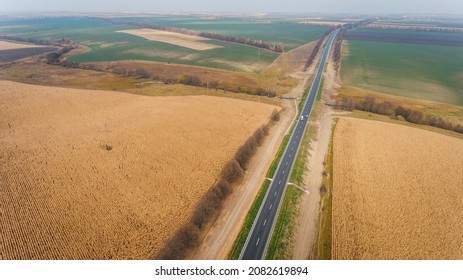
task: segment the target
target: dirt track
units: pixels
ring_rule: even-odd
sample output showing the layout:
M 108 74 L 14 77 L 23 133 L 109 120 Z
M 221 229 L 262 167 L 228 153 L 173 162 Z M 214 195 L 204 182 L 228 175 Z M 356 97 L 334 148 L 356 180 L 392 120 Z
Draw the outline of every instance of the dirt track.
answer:
M 285 110 L 281 115 L 281 119 L 278 124 L 271 129 L 269 135 L 263 145 L 257 150 L 255 155 L 251 160 L 246 173 L 241 184 L 237 186 L 234 191 L 227 199 L 219 216 L 205 236 L 200 246 L 192 255 L 191 259 L 208 259 L 212 260 L 216 259 L 220 260 L 227 259 L 229 253 L 232 248 L 247 214 L 258 192 L 260 187 L 265 179 L 265 175 L 278 149 L 288 125 L 292 119 L 294 109 L 288 105 Z
M 313 259 L 313 248 L 316 237 L 320 207 L 320 189 L 323 179 L 322 173 L 324 169 L 323 163 L 327 152 L 332 130 L 331 129 L 333 123 L 332 110 L 326 103 L 331 103 L 331 96 L 339 86 L 337 82 L 339 78 L 330 58 L 325 69 L 322 99 L 321 103 L 317 104 L 316 111 L 317 117 L 310 125 L 316 128 L 316 137 L 312 137 L 310 144 L 310 151 L 307 158 L 307 169 L 304 175 L 304 185 L 300 187 L 307 191 L 301 198 L 299 205 L 299 211 L 298 224 L 294 236 L 294 243 L 292 247 L 292 259 Z M 315 62 L 309 70 L 313 72 Z
M 226 259 L 240 230 L 246 216 L 265 178 L 265 175 L 274 157 L 285 134 L 294 118 L 295 113 L 295 106 L 292 100 L 287 103 L 285 112 L 277 126 L 273 128 L 270 135 L 263 145 L 257 152 L 250 164 L 242 183 L 226 201 L 224 207 L 219 216 L 203 240 L 201 245 L 192 255 L 192 259 Z M 272 67 L 279 67 L 287 64 L 288 70 L 292 76 L 296 77 L 300 80 L 297 86 L 288 93 L 284 95 L 287 98 L 300 98 L 303 93 L 305 85 L 310 76 L 301 72 L 305 63 L 304 54 L 310 53 L 316 42 L 311 42 L 280 56 L 268 69 Z
M 0 81 L 0 210 L 1 220 L 0 259 L 146 259 L 155 255 L 165 242 L 189 217 L 199 199 L 216 180 L 223 165 L 256 128 L 267 121 L 275 106 L 232 99 L 201 96 L 155 98 L 117 92 L 95 91 L 36 86 Z M 105 143 L 114 147 L 110 152 L 104 149 Z

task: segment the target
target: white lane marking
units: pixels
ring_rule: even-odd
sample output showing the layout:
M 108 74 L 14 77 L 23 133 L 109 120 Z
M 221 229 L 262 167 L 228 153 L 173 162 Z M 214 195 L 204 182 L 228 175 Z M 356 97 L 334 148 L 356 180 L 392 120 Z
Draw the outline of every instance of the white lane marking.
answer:
M 272 203 L 269 208 L 270 211 L 273 205 Z
M 283 170 L 283 174 L 285 174 L 285 170 Z
M 288 163 L 288 162 L 286 162 L 285 164 L 287 167 Z
M 263 225 L 264 226 L 265 226 L 267 219 L 265 219 Z
M 290 153 L 289 157 L 291 157 L 293 155 Z
M 278 195 L 277 194 L 277 191 L 275 191 L 274 196 Z
M 258 244 L 260 240 L 260 239 L 259 237 L 256 243 L 256 246 L 258 246 Z
M 281 178 L 279 181 L 279 184 L 281 184 Z

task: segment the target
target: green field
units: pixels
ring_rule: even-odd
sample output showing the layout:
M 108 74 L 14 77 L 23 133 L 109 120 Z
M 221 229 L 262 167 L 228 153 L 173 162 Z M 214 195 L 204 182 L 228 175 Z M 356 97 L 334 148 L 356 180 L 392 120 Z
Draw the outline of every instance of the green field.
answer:
M 330 28 L 326 26 L 300 25 L 299 24 L 281 23 L 283 20 L 277 20 L 259 21 L 248 19 L 233 18 L 221 19 L 209 19 L 197 17 L 163 17 L 160 16 L 156 17 L 124 18 L 116 19 L 120 21 L 146 23 L 148 24 L 166 26 L 172 26 L 214 33 L 222 34 L 239 37 L 243 37 L 260 40 L 284 44 L 286 51 L 302 45 L 308 42 L 317 40 Z
M 375 91 L 415 98 L 454 104 L 463 105 L 463 47 L 415 44 L 392 43 L 350 40 L 347 44 L 346 54 L 342 60 L 341 75 L 344 85 L 363 88 Z
M 197 51 L 165 43 L 150 41 L 140 37 L 122 33 L 114 32 L 119 30 L 132 29 L 136 27 L 124 25 L 115 25 L 98 19 L 77 17 L 67 17 L 65 18 L 48 18 L 20 20 L 4 20 L 0 22 L 0 35 L 10 35 L 25 38 L 52 40 L 66 39 L 76 41 L 91 48 L 90 52 L 71 57 L 71 59 L 80 62 L 94 62 L 128 60 L 142 60 L 185 64 L 248 72 L 257 72 L 263 69 L 276 59 L 279 54 L 270 51 L 262 50 L 247 46 L 220 41 L 209 40 L 208 42 L 222 46 L 222 48 L 201 51 Z

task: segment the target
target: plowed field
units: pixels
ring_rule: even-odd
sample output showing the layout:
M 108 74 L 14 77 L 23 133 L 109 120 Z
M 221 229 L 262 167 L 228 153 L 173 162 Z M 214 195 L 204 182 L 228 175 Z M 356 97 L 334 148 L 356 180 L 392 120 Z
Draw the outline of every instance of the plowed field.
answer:
M 394 124 L 349 118 L 341 118 L 337 124 L 334 136 L 333 219 L 333 250 L 332 255 L 334 259 L 463 259 L 463 140 L 419 129 Z
M 261 125 L 267 122 L 275 107 L 241 100 L 204 96 L 164 97 L 149 97 L 116 92 L 81 90 L 28 85 L 4 81 L 0 81 L 0 183 L 0 259 L 146 259 L 155 255 L 172 235 L 190 216 L 197 202 L 218 177 L 223 165 L 246 139 Z M 104 145 L 111 145 L 113 150 L 107 151 Z

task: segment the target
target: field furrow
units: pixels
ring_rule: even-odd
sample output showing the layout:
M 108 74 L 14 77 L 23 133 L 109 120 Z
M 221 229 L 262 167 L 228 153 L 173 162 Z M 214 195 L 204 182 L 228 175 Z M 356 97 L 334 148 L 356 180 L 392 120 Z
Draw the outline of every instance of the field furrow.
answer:
M 225 162 L 230 159 L 241 144 L 261 125 L 267 122 L 275 106 L 233 99 L 201 96 L 167 97 L 150 97 L 114 92 L 79 90 L 36 86 L 0 81 L 0 142 L 0 214 L 2 259 L 148 259 L 157 254 L 167 240 L 190 218 L 197 203 L 217 179 Z M 110 151 L 103 148 L 107 143 L 114 148 Z
M 333 259 L 463 259 L 463 223 L 463 172 L 463 140 L 415 128 L 394 124 L 349 118 L 341 118 L 336 126 L 333 145 L 334 152 L 333 165 Z

